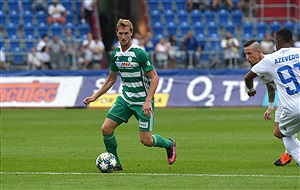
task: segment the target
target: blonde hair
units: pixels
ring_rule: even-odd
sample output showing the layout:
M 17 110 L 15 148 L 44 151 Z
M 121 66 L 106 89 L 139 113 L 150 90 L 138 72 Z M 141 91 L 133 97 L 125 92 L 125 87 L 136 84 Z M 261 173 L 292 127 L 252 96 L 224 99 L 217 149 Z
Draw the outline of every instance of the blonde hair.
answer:
M 121 27 L 129 27 L 131 32 L 133 33 L 133 26 L 131 22 L 127 19 L 119 19 L 119 20 L 116 25 L 116 31 L 118 31 L 118 28 Z

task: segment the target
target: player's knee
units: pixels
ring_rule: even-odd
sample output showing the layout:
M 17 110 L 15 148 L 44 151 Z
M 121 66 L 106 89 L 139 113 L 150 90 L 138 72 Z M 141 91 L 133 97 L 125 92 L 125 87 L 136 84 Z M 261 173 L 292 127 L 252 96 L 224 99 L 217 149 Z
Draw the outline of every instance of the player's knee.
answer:
M 280 139 L 282 139 L 283 136 L 280 131 L 276 130 L 275 129 L 273 133 L 274 135 L 274 136 Z
M 110 127 L 104 124 L 103 124 L 101 128 L 102 134 L 107 135 L 112 134 L 114 132 L 113 128 Z
M 276 125 L 275 125 L 273 133 L 275 137 L 280 138 L 278 139 L 282 139 L 283 136 L 281 132 L 280 131 L 278 124 Z

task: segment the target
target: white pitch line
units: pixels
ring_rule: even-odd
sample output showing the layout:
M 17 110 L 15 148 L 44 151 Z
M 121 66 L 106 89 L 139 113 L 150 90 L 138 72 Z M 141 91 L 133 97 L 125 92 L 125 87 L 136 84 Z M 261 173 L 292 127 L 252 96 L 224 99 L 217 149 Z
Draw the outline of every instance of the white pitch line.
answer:
M 95 173 L 67 172 L 0 172 L 1 175 L 102 175 L 125 175 L 144 176 L 177 176 L 196 177 L 259 177 L 272 178 L 276 177 L 281 178 L 299 178 L 300 176 L 288 175 L 290 176 L 280 175 L 262 175 L 264 174 L 259 175 L 241 174 L 182 174 L 162 173 L 126 173 L 114 172 L 109 174 Z

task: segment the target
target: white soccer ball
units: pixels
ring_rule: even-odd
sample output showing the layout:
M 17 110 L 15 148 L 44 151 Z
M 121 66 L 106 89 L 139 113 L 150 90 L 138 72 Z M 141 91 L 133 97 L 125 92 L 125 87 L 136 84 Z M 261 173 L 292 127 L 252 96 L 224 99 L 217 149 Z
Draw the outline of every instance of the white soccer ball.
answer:
M 103 152 L 105 153 L 101 153 L 97 158 L 96 161 L 96 165 L 99 170 L 103 173 L 109 173 L 113 172 L 114 169 L 117 165 L 116 157 L 111 153 L 107 152 Z

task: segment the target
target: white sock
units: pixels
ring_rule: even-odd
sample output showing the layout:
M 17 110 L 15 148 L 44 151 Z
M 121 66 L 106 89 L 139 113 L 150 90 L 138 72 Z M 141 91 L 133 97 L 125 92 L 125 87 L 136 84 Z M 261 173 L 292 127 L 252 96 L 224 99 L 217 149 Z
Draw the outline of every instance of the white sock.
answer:
M 300 164 L 300 144 L 298 139 L 293 136 L 289 136 L 291 137 L 284 137 L 282 138 L 284 145 L 286 149 L 297 163 L 299 166 Z
M 298 143 L 300 143 L 298 139 L 297 138 L 297 134 L 292 135 L 293 139 L 294 137 Z M 290 155 L 292 154 L 289 154 L 289 153 L 286 149 L 285 152 L 286 153 Z

